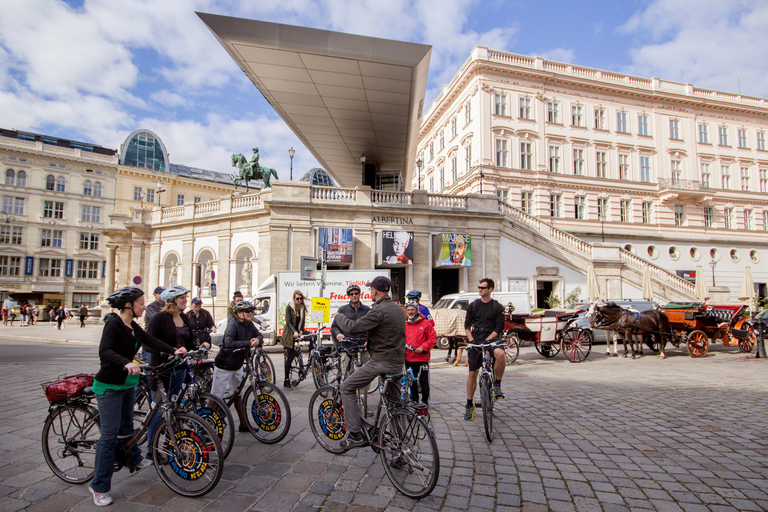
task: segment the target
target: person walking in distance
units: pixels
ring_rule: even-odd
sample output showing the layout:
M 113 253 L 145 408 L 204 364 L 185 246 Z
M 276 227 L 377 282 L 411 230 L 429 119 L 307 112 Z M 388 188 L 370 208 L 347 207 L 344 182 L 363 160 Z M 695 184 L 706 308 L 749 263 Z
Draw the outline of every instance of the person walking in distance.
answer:
M 406 329 L 404 316 L 401 307 L 394 302 L 389 294 L 391 283 L 390 279 L 384 276 L 378 276 L 367 284 L 374 302 L 367 314 L 355 321 L 337 313 L 333 315 L 335 320 L 342 331 L 351 335 L 367 332 L 370 359 L 342 382 L 340 389 L 348 437 L 340 443 L 342 448 L 348 448 L 364 446 L 366 442 L 362 433 L 361 414 L 356 391 L 366 387 L 381 374 L 402 372 L 405 356 Z
M 284 388 L 291 389 L 292 385 L 290 381 L 290 369 L 297 350 L 302 350 L 296 344 L 305 327 L 307 309 L 304 303 L 305 299 L 303 293 L 299 290 L 293 291 L 293 301 L 286 306 L 285 315 L 285 324 L 280 342 L 284 349 L 284 367 L 285 373 Z
M 85 320 L 88 314 L 88 310 L 87 306 L 85 304 L 81 305 L 81 306 L 78 311 L 80 322 L 80 327 L 83 328 L 85 327 Z
M 428 404 L 430 393 L 429 362 L 431 354 L 431 350 L 436 344 L 436 332 L 433 326 L 418 310 L 418 303 L 409 301 L 406 305 L 406 339 L 405 362 L 406 368 L 410 369 L 414 376 L 414 380 L 410 391 L 412 401 L 419 402 L 419 387 L 421 390 L 421 402 Z
M 469 343 L 478 344 L 490 344 L 503 333 L 504 325 L 504 307 L 497 301 L 491 298 L 491 294 L 494 288 L 494 281 L 488 278 L 484 278 L 479 281 L 478 290 L 480 297 L 471 303 L 468 307 L 464 325 L 467 338 Z M 473 420 L 475 408 L 473 398 L 477 385 L 478 371 L 482 363 L 483 355 L 480 349 L 468 349 L 467 357 L 468 359 L 469 373 L 467 381 L 467 401 L 464 420 Z M 501 389 L 501 382 L 506 364 L 505 354 L 503 348 L 496 348 L 493 352 L 495 380 L 495 393 L 496 399 L 504 399 Z
M 64 308 L 60 305 L 56 311 L 56 318 L 57 326 L 58 330 L 61 330 L 64 321 L 66 317 L 66 314 Z

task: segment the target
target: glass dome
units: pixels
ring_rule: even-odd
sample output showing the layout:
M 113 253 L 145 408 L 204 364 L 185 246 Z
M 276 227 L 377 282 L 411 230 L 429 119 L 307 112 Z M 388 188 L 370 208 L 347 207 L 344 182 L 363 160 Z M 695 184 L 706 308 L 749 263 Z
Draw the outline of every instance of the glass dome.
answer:
M 324 169 L 320 168 L 313 168 L 304 174 L 300 179 L 300 181 L 308 181 L 311 185 L 322 186 L 336 187 L 337 186 L 335 182 L 328 173 Z
M 122 152 L 119 164 L 161 172 L 167 172 L 169 168 L 168 153 L 163 143 L 159 137 L 151 131 L 143 129 L 139 129 L 130 134 L 121 148 Z

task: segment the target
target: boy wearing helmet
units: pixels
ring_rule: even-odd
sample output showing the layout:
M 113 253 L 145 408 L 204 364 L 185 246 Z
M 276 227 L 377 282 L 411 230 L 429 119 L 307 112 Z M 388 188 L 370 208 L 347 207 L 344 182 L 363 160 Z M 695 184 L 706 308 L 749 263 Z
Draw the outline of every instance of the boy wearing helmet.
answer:
M 215 359 L 211 394 L 223 399 L 227 389 L 235 390 L 242 379 L 244 359 L 249 356 L 249 350 L 236 350 L 255 347 L 261 344 L 264 338 L 253 323 L 253 305 L 247 301 L 240 301 L 234 305 L 233 310 L 235 316 L 227 325 L 220 350 Z M 248 423 L 244 416 L 240 395 L 235 393 L 234 402 L 240 423 L 239 432 L 249 432 Z
M 436 344 L 436 333 L 432 324 L 419 313 L 417 303 L 413 301 L 406 303 L 406 339 L 405 364 L 412 372 L 415 378 L 411 388 L 411 399 L 419 402 L 419 388 L 421 388 L 421 402 L 428 404 L 430 395 L 429 372 L 430 351 Z
M 186 349 L 173 347 L 147 334 L 135 321 L 145 310 L 144 293 L 139 287 L 123 287 L 107 297 L 107 301 L 120 314 L 111 319 L 104 327 L 99 347 L 100 368 L 95 377 L 93 390 L 97 397 L 97 404 L 100 416 L 100 435 L 95 454 L 94 477 L 89 486 L 95 506 L 107 506 L 113 502 L 110 494 L 117 437 L 127 437 L 133 434 L 134 387 L 139 383 L 139 366 L 132 362 L 139 347 L 144 344 L 159 352 L 186 355 Z M 151 465 L 150 461 L 142 458 L 139 448 L 134 446 L 129 455 L 135 469 L 143 469 Z

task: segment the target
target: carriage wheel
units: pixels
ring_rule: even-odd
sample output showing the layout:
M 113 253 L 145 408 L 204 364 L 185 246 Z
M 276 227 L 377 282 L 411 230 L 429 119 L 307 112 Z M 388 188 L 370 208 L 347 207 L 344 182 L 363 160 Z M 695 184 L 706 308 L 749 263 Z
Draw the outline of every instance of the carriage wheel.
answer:
M 718 329 L 714 337 L 714 341 L 719 341 L 725 346 L 731 346 L 731 338 L 728 330 L 724 329 Z
M 691 356 L 696 358 L 704 356 L 707 353 L 709 341 L 707 335 L 703 331 L 695 330 L 688 335 L 688 349 Z
M 757 336 L 755 332 L 754 328 L 751 324 L 747 324 L 743 326 L 748 333 L 747 338 L 738 340 L 738 345 L 740 349 L 743 353 L 747 353 L 751 352 L 757 341 Z
M 587 358 L 590 352 L 592 344 L 590 333 L 581 328 L 572 328 L 565 331 L 562 336 L 562 349 L 563 353 L 567 359 L 572 362 L 582 362 Z
M 560 351 L 560 344 L 553 342 L 540 342 L 535 344 L 536 349 L 543 357 L 551 358 L 557 355 Z

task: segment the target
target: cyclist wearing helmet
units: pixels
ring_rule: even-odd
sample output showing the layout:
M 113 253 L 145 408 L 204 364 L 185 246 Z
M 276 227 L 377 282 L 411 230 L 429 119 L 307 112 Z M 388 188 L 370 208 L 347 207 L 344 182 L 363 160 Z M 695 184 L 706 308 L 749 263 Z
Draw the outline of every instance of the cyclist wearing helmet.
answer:
M 436 334 L 434 327 L 418 312 L 418 303 L 412 301 L 406 303 L 406 341 L 405 364 L 412 372 L 415 378 L 411 388 L 411 399 L 419 402 L 419 388 L 421 388 L 421 402 L 428 404 L 430 395 L 429 362 L 431 349 L 435 346 Z
M 227 325 L 220 350 L 215 359 L 213 379 L 211 393 L 222 398 L 230 387 L 234 391 L 242 380 L 244 359 L 250 355 L 247 350 L 234 351 L 241 348 L 256 347 L 262 343 L 263 337 L 252 321 L 254 308 L 249 301 L 239 301 L 233 308 L 235 316 Z M 240 394 L 236 394 L 234 398 L 234 404 L 240 423 L 239 432 L 249 432 L 246 420 L 243 413 Z
M 120 314 L 111 319 L 104 327 L 99 347 L 100 368 L 95 377 L 93 390 L 97 397 L 101 435 L 96 446 L 95 459 L 95 473 L 89 487 L 95 506 L 105 506 L 113 503 L 110 494 L 115 452 L 118 437 L 130 437 L 133 433 L 134 388 L 139 382 L 139 366 L 131 362 L 142 343 L 159 352 L 185 354 L 187 349 L 181 348 L 177 349 L 147 334 L 135 321 L 145 310 L 144 293 L 139 287 L 123 287 L 107 297 L 107 301 Z M 129 455 L 135 469 L 142 469 L 152 465 L 150 461 L 142 458 L 140 450 L 134 447 Z
M 357 320 L 365 315 L 371 308 L 360 301 L 361 293 L 360 285 L 354 284 L 347 287 L 346 293 L 349 298 L 349 303 L 340 307 L 337 312 L 352 320 Z M 340 341 L 344 339 L 345 335 L 339 327 L 334 318 L 331 328 L 332 338 L 334 342 Z
M 433 319 L 429 310 L 426 306 L 420 304 L 420 300 L 422 296 L 422 292 L 418 290 L 410 290 L 406 295 L 407 301 L 412 301 L 416 303 L 418 307 L 418 312 L 434 327 L 435 324 Z

